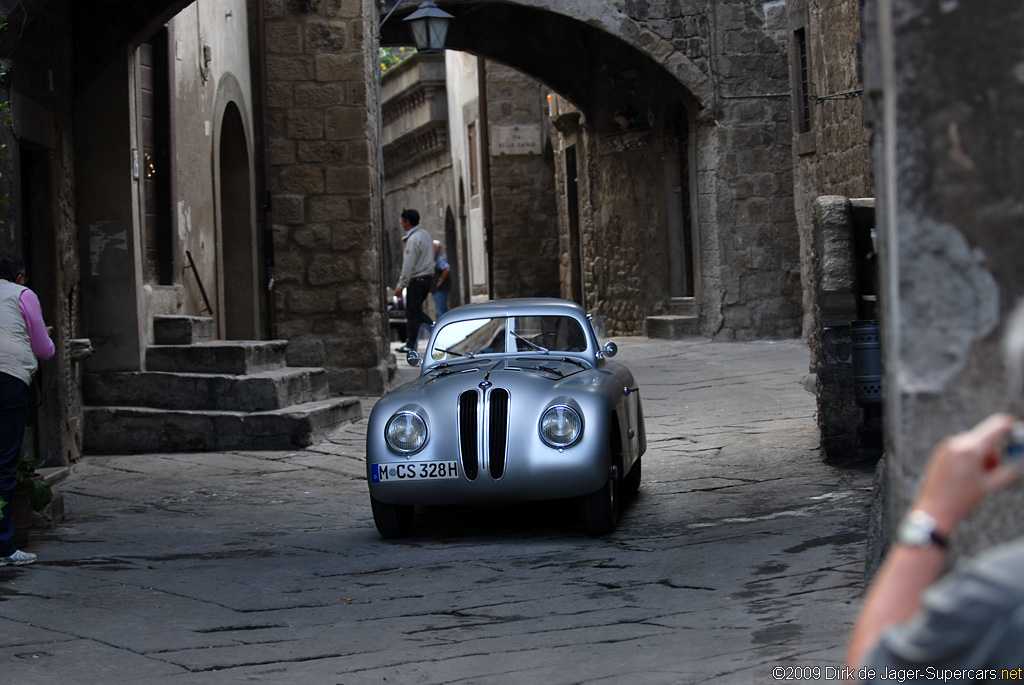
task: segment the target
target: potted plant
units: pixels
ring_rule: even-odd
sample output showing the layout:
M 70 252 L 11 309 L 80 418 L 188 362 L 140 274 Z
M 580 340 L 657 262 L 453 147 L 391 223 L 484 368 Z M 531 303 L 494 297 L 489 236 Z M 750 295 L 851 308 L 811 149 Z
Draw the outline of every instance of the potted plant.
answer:
M 19 549 L 26 544 L 33 511 L 41 513 L 53 498 L 52 490 L 41 474 L 35 472 L 43 463 L 43 459 L 32 458 L 23 445 L 16 474 L 16 484 L 12 492 L 11 510 L 14 523 L 14 543 Z

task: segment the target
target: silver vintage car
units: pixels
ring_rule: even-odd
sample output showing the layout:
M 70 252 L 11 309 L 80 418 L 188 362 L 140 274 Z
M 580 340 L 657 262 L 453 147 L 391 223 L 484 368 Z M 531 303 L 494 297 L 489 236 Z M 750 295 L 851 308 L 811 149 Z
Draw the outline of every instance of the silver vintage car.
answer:
M 384 538 L 404 537 L 412 531 L 416 505 L 474 504 L 580 498 L 586 530 L 593 535 L 607 534 L 617 526 L 620 495 L 634 494 L 640 485 L 641 459 L 646 447 L 642 403 L 631 372 L 623 365 L 608 360 L 617 351 L 613 342 L 601 345 L 591 321 L 580 306 L 564 300 L 536 298 L 494 301 L 467 305 L 449 311 L 434 324 L 421 357 L 418 350 L 409 354 L 410 363 L 423 365 L 419 377 L 384 396 L 372 410 L 367 429 L 367 474 L 375 526 Z

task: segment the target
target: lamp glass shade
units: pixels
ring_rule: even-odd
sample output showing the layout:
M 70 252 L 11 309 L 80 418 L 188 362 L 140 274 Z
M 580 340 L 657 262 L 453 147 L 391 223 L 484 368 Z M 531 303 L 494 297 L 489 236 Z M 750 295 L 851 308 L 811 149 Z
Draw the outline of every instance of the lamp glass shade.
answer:
M 450 21 L 454 16 L 438 8 L 432 0 L 427 0 L 421 4 L 417 10 L 404 19 L 409 24 L 417 51 L 424 52 L 439 52 L 443 50 Z

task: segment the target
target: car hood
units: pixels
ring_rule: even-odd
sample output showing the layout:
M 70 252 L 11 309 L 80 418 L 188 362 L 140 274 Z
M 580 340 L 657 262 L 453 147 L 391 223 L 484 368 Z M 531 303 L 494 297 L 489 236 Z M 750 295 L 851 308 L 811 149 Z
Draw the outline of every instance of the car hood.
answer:
M 606 371 L 578 358 L 542 355 L 523 355 L 511 357 L 482 357 L 434 366 L 415 380 L 392 391 L 385 399 L 393 400 L 409 400 L 419 396 L 461 391 L 484 383 L 505 388 L 530 387 L 538 389 L 545 387 L 577 386 L 588 383 L 595 372 L 604 375 Z

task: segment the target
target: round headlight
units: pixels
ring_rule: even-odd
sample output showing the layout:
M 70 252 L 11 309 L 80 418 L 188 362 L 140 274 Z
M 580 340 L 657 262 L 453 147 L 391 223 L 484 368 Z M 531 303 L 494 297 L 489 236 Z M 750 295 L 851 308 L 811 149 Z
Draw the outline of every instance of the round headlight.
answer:
M 564 448 L 572 445 L 578 440 L 582 432 L 582 420 L 577 412 L 567 405 L 556 405 L 547 409 L 542 416 L 540 424 L 540 434 L 545 443 L 555 448 Z
M 390 448 L 401 454 L 407 455 L 416 453 L 425 445 L 427 437 L 427 428 L 423 419 L 417 414 L 411 411 L 402 411 L 391 417 L 386 426 L 385 431 L 386 441 Z

